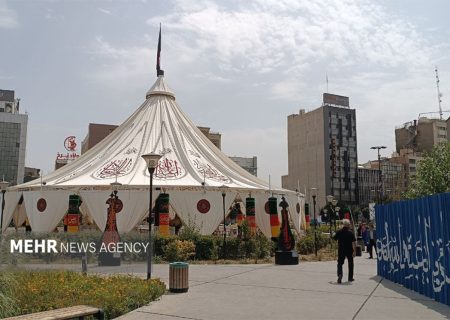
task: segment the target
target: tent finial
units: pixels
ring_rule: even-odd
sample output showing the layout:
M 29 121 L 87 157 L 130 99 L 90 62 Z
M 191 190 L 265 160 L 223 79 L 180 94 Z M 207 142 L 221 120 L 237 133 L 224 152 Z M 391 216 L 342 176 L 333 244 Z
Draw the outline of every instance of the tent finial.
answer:
M 157 66 L 156 64 L 157 76 L 159 77 L 164 75 L 164 70 L 161 70 L 160 66 L 160 62 L 161 46 L 161 24 L 160 22 L 160 27 L 158 40 L 157 57 Z

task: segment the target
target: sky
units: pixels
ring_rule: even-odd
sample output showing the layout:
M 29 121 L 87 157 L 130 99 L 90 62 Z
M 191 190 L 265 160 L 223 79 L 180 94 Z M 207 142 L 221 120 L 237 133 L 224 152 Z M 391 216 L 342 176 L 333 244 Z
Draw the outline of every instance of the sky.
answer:
M 446 0 L 270 0 L 224 1 L 204 0 L 80 1 L 34 0 L 10 1 L 0 0 L 0 89 L 13 89 L 21 100 L 21 109 L 29 114 L 26 165 L 42 169 L 44 174 L 53 170 L 56 153 L 64 151 L 63 141 L 67 136 L 76 135 L 79 145 L 86 135 L 89 123 L 121 124 L 144 101 L 146 92 L 156 80 L 155 63 L 159 24 L 163 24 L 161 62 L 166 81 L 175 93 L 178 103 L 186 114 L 199 126 L 206 126 L 222 134 L 222 150 L 229 156 L 258 156 L 258 176 L 280 187 L 282 175 L 287 174 L 287 116 L 302 109 L 313 110 L 321 105 L 323 92 L 327 92 L 326 79 L 328 75 L 328 92 L 350 97 L 350 107 L 356 109 L 359 164 L 376 158 L 376 154 L 370 147 L 376 145 L 388 146 L 381 155 L 388 156 L 395 150 L 395 127 L 418 118 L 420 113 L 439 111 L 434 67 L 438 65 L 443 110 L 450 110 L 450 2 Z

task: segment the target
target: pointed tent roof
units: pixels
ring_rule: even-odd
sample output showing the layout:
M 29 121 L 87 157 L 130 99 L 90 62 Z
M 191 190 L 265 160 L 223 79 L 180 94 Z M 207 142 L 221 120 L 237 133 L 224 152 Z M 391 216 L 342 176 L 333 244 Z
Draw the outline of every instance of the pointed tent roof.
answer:
M 113 182 L 117 181 L 123 185 L 131 187 L 148 186 L 149 176 L 145 161 L 140 157 L 144 154 L 153 152 L 163 155 L 154 174 L 154 184 L 169 189 L 179 187 L 203 187 L 203 181 L 205 188 L 218 187 L 223 185 L 235 189 L 245 189 L 266 191 L 270 188 L 267 183 L 250 174 L 232 161 L 220 150 L 197 128 L 176 103 L 174 94 L 165 83 L 164 76 L 160 75 L 147 93 L 145 102 L 122 124 L 103 140 L 75 161 L 43 177 L 47 188 L 75 190 L 93 187 L 109 186 Z M 25 190 L 41 188 L 41 181 L 32 181 L 12 188 Z M 287 190 L 275 190 L 285 193 L 294 193 Z

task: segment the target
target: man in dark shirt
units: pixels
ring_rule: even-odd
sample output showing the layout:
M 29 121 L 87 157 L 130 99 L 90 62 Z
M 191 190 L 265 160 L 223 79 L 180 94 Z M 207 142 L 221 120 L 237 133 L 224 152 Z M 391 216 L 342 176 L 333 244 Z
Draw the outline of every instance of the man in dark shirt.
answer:
M 350 221 L 344 218 L 343 222 L 343 226 L 341 230 L 337 231 L 333 238 L 338 241 L 338 262 L 337 267 L 338 283 L 342 283 L 343 270 L 342 267 L 346 257 L 348 261 L 348 281 L 350 282 L 354 281 L 353 274 L 354 269 L 353 258 L 355 256 L 356 248 L 356 239 L 354 233 L 350 229 Z

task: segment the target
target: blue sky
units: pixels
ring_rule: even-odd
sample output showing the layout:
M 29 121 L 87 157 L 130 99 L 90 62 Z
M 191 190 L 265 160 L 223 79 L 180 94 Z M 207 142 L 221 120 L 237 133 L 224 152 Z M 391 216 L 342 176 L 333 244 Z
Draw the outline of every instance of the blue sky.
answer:
M 166 73 L 166 80 L 176 94 L 178 103 L 195 123 L 222 133 L 223 149 L 227 155 L 258 156 L 259 177 L 280 184 L 280 176 L 287 173 L 286 117 L 302 108 L 310 110 L 320 106 L 322 94 L 326 89 L 325 74 L 329 79 L 329 92 L 349 96 L 351 106 L 357 110 L 358 149 L 360 163 L 376 157 L 370 145 L 387 145 L 386 156 L 394 150 L 394 127 L 418 117 L 419 113 L 438 110 L 434 70 L 436 64 L 439 69 L 444 110 L 449 110 L 450 94 L 450 24 L 446 15 L 450 10 L 450 2 L 443 0 L 424 1 L 412 0 L 371 1 L 367 0 L 262 0 L 240 1 L 187 0 L 183 1 L 0 1 L 0 89 L 14 89 L 18 97 L 22 98 L 21 108 L 29 113 L 28 139 L 26 165 L 52 171 L 57 152 L 62 152 L 65 136 L 76 135 L 80 144 L 86 134 L 89 122 L 120 124 L 143 102 L 146 90 L 154 83 L 157 39 L 159 22 L 163 25 L 162 66 Z

